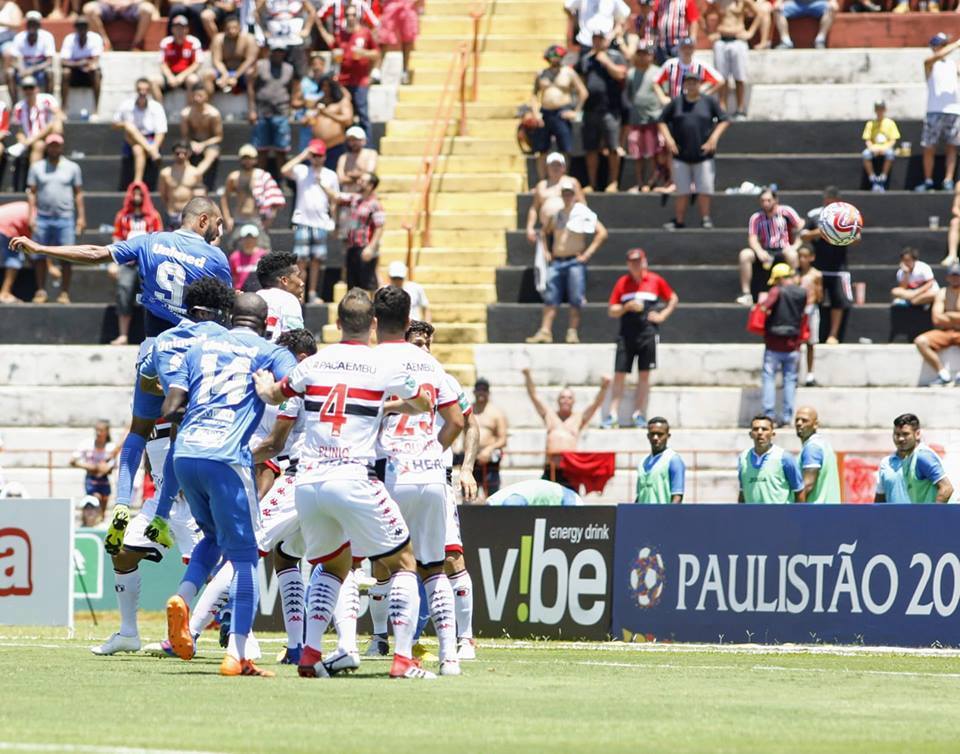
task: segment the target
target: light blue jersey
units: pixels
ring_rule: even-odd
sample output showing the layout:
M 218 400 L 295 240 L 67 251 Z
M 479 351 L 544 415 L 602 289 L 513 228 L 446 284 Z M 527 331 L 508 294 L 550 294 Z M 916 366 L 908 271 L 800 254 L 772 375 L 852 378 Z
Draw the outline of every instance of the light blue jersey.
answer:
M 274 345 L 247 328 L 237 328 L 193 346 L 186 354 L 179 368 L 171 377 L 168 387 L 184 389 L 189 396 L 186 412 L 177 436 L 174 453 L 176 458 L 197 458 L 249 467 L 253 464 L 248 442 L 259 422 L 265 406 L 256 393 L 252 377 L 254 372 L 263 369 L 271 372 L 278 382 L 297 366 L 296 358 L 288 349 Z
M 153 315 L 167 321 L 176 323 L 187 313 L 183 303 L 184 292 L 187 286 L 204 277 L 215 277 L 232 287 L 232 276 L 227 258 L 220 249 L 205 242 L 201 236 L 191 231 L 181 229 L 176 231 L 146 234 L 107 246 L 114 261 L 121 265 L 136 261 L 141 281 L 141 304 Z
M 155 338 L 149 351 L 139 367 L 139 374 L 149 379 L 159 379 L 160 385 L 164 393 L 168 392 L 171 379 L 179 368 L 186 353 L 195 345 L 228 332 L 222 325 L 212 321 L 197 322 L 184 318 L 173 328 L 165 331 Z

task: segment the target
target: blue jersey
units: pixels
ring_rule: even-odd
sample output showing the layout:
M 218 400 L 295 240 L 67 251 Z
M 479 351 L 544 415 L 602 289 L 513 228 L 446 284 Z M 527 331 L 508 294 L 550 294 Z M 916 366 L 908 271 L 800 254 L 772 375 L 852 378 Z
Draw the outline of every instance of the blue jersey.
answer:
M 186 354 L 179 368 L 171 377 L 169 387 L 184 389 L 189 395 L 186 413 L 177 435 L 174 453 L 176 458 L 198 458 L 245 466 L 253 465 L 249 441 L 260 420 L 264 407 L 254 388 L 252 373 L 262 369 L 270 371 L 279 382 L 298 365 L 290 350 L 274 345 L 247 328 L 237 328 L 193 346 Z
M 196 322 L 184 318 L 179 324 L 161 334 L 154 339 L 149 351 L 139 366 L 139 374 L 149 379 L 159 379 L 160 385 L 164 393 L 168 393 L 171 378 L 179 368 L 185 355 L 194 345 L 227 332 L 226 328 L 213 321 Z
M 187 313 L 183 304 L 184 288 L 204 277 L 215 277 L 232 287 L 232 276 L 227 258 L 220 249 L 207 243 L 196 233 L 182 229 L 176 231 L 146 234 L 107 246 L 114 261 L 121 265 L 136 261 L 141 281 L 141 303 L 153 316 L 176 323 Z

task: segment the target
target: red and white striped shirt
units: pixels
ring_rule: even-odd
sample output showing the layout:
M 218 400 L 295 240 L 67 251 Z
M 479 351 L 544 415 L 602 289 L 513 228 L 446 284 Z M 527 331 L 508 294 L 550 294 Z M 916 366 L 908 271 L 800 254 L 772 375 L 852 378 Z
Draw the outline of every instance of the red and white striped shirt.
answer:
M 722 76 L 716 69 L 707 64 L 694 61 L 687 65 L 679 58 L 669 58 L 662 66 L 660 75 L 655 83 L 659 86 L 668 85 L 667 93 L 669 97 L 674 98 L 681 94 L 683 78 L 689 73 L 696 75 L 700 78 L 702 85 L 719 86 L 722 81 Z
M 43 129 L 56 118 L 59 108 L 56 98 L 52 95 L 44 93 L 38 93 L 34 104 L 31 108 L 26 99 L 17 102 L 14 108 L 13 117 L 13 122 L 21 128 L 25 136 L 29 137 Z
M 204 55 L 200 41 L 194 36 L 186 35 L 182 44 L 177 42 L 173 36 L 167 36 L 160 42 L 160 49 L 163 61 L 173 74 L 177 74 L 187 69 L 196 62 L 202 62 Z
M 667 48 L 677 45 L 681 39 L 688 35 L 691 25 L 701 17 L 695 0 L 655 0 L 654 11 L 655 24 L 657 28 L 659 45 Z
M 756 212 L 750 217 L 748 229 L 749 235 L 757 237 L 761 247 L 767 250 L 781 250 L 790 245 L 792 236 L 802 228 L 804 224 L 796 211 L 788 205 L 778 205 L 771 216 L 761 210 Z
M 5 101 L 0 101 L 0 134 L 7 134 L 10 130 L 10 110 Z
M 376 0 L 371 1 L 367 0 L 327 0 L 318 11 L 320 18 L 324 19 L 331 18 L 333 22 L 333 32 L 336 37 L 343 28 L 346 7 L 353 5 L 357 10 L 359 21 L 371 28 L 375 29 L 380 25 L 381 3 Z

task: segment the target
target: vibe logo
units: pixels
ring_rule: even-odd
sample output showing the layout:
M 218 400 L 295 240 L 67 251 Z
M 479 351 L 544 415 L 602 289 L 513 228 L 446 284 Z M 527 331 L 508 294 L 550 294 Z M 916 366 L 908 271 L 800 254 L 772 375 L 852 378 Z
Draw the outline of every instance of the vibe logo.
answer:
M 17 528 L 0 528 L 0 597 L 11 596 L 26 596 L 32 594 L 33 590 L 32 579 L 32 546 L 29 536 L 24 530 Z

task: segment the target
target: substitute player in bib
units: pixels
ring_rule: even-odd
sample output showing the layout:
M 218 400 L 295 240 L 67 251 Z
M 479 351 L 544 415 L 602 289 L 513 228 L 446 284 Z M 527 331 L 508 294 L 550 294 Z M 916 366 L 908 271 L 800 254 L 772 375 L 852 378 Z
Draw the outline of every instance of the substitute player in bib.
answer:
M 817 411 L 809 406 L 803 406 L 796 411 L 794 422 L 796 433 L 802 444 L 800 462 L 806 494 L 805 501 L 809 503 L 841 503 L 841 488 L 836 455 L 832 447 L 819 432 L 819 419 Z
M 667 446 L 671 435 L 667 419 L 658 416 L 649 420 L 647 424 L 647 438 L 650 445 L 650 453 L 643 461 L 637 470 L 637 485 L 635 502 L 659 504 L 668 503 L 682 503 L 685 489 L 685 464 L 679 455 Z
M 921 440 L 920 420 L 916 415 L 907 413 L 896 417 L 893 422 L 893 440 L 896 447 L 895 453 L 883 459 L 880 465 L 874 503 L 948 503 L 953 495 L 954 489 L 943 467 L 942 460 L 932 448 Z
M 171 421 L 181 420 L 173 457 L 177 478 L 204 536 L 194 553 L 178 592 L 167 602 L 168 636 L 175 654 L 189 660 L 196 650 L 189 628 L 189 605 L 223 554 L 236 571 L 231 586 L 230 612 L 232 620 L 227 651 L 220 668 L 221 675 L 270 675 L 253 664 L 246 651 L 258 599 L 256 569 L 259 555 L 256 534 L 259 524 L 259 511 L 253 479 L 249 441 L 265 407 L 256 394 L 251 374 L 264 369 L 280 380 L 296 367 L 295 357 L 287 350 L 262 339 L 268 305 L 255 294 L 242 293 L 236 299 L 232 318 L 233 330 L 192 347 L 172 379 L 163 407 L 164 416 Z
M 337 323 L 343 339 L 300 364 L 287 379 L 277 384 L 269 373 L 256 373 L 257 392 L 265 402 L 276 404 L 296 395 L 304 397 L 308 421 L 297 474 L 296 504 L 309 562 L 324 565 L 311 576 L 307 615 L 307 634 L 299 668 L 301 677 L 328 677 L 320 650 L 322 638 L 336 608 L 343 580 L 351 570 L 354 555 L 382 561 L 392 574 L 390 604 L 397 651 L 389 675 L 398 678 L 432 678 L 411 656 L 419 604 L 415 560 L 405 519 L 381 482 L 370 476 L 386 397 L 395 394 L 417 412 L 429 412 L 434 404 L 421 390 L 415 378 L 384 352 L 369 347 L 374 317 L 373 304 L 365 291 L 354 287 L 339 303 Z

